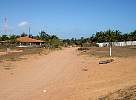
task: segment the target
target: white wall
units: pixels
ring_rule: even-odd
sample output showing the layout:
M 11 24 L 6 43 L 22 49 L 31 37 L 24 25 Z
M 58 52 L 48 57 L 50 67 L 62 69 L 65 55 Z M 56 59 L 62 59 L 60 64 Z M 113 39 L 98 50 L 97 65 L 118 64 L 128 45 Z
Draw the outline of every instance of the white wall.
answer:
M 112 42 L 112 45 L 115 46 L 127 46 L 136 45 L 136 41 L 127 41 L 125 42 Z M 109 46 L 109 42 L 106 42 L 102 43 L 95 43 L 98 44 L 99 47 L 108 47 Z

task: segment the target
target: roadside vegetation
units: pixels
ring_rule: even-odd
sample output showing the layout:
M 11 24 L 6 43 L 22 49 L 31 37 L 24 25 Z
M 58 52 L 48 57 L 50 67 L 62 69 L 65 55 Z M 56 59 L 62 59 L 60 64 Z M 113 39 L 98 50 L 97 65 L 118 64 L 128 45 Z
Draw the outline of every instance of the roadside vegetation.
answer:
M 110 47 L 112 46 L 111 42 L 129 41 L 135 41 L 136 39 L 136 30 L 132 32 L 128 33 L 124 33 L 119 31 L 120 30 L 110 30 L 97 32 L 91 36 L 87 38 L 82 37 L 79 39 L 74 38 L 70 39 L 61 39 L 55 35 L 50 35 L 48 34 L 44 31 L 39 32 L 36 36 L 30 35 L 32 34 L 27 34 L 23 32 L 22 34 L 18 35 L 12 34 L 14 35 L 1 35 L 0 38 L 0 52 L 2 52 L 6 51 L 8 47 L 13 50 L 16 49 L 16 39 L 20 37 L 26 37 L 26 36 L 31 38 L 45 41 L 49 44 L 42 47 L 47 48 L 51 50 L 58 48 L 59 49 L 61 49 L 63 47 L 67 47 L 71 46 L 78 47 L 82 47 L 81 49 L 79 48 L 82 54 L 86 54 L 103 57 L 105 56 L 109 56 L 109 52 L 110 52 L 108 48 L 97 48 L 97 44 L 95 43 L 108 42 L 110 43 Z M 132 56 L 136 54 L 135 50 L 136 48 L 134 47 L 112 47 L 112 56 L 124 57 L 125 56 Z M 28 54 L 28 52 L 34 53 L 41 51 L 41 53 L 43 48 L 39 47 L 41 48 L 19 48 L 21 49 L 26 53 L 24 54 Z M 22 54 L 24 53 L 14 53 L 18 55 Z M 6 57 L 1 57 L 1 59 L 7 57 L 5 56 Z M 38 51 L 36 52 L 32 52 L 32 50 L 34 51 Z M 122 51 L 123 49 L 123 53 Z M 27 52 L 25 52 L 26 50 Z M 12 55 L 14 55 L 13 53 Z M 84 50 L 85 49 L 87 50 Z

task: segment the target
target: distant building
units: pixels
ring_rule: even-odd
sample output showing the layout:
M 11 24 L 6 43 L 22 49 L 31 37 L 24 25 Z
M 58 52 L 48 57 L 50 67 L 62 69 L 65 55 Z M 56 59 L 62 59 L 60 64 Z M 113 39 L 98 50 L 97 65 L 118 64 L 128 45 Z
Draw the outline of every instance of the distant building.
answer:
M 136 45 L 136 41 L 128 41 L 124 42 L 112 42 L 112 46 L 135 46 Z M 109 46 L 109 42 L 105 42 L 101 43 L 95 43 L 100 47 L 108 47 Z
M 19 47 L 27 47 L 40 46 L 44 45 L 44 44 L 48 42 L 46 41 L 45 41 L 34 39 L 27 37 L 21 37 L 16 39 L 17 45 Z

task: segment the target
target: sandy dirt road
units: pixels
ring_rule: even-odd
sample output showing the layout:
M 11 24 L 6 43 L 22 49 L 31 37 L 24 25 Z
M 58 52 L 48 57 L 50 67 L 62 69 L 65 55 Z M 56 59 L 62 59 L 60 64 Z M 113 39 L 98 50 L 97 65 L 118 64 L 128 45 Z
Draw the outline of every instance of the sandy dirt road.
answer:
M 136 72 L 135 74 L 136 69 L 135 65 L 136 59 L 132 58 L 121 58 L 123 59 L 116 58 L 116 60 L 112 63 L 105 65 L 99 65 L 98 62 L 100 59 L 94 57 L 80 56 L 77 55 L 76 48 L 66 48 L 63 50 L 53 52 L 48 55 L 44 56 L 33 56 L 29 57 L 29 59 L 21 61 L 14 62 L 8 62 L 8 64 L 14 68 L 10 70 L 4 70 L 1 64 L 0 79 L 0 100 L 94 100 L 99 96 L 115 90 L 126 86 L 130 86 L 136 83 Z

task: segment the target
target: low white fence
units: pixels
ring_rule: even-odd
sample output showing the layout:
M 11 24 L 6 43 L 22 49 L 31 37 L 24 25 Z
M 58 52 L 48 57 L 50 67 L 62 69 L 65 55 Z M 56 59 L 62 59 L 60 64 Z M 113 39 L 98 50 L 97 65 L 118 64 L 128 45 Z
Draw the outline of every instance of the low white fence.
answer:
M 132 46 L 136 45 L 136 41 L 128 41 L 124 42 L 112 42 L 112 46 Z M 102 43 L 95 43 L 100 47 L 108 47 L 109 46 L 109 42 L 106 42 Z

